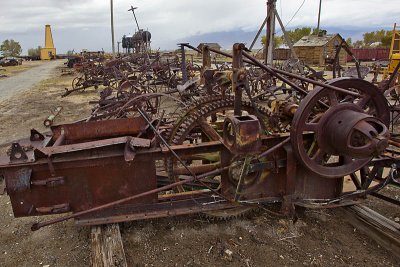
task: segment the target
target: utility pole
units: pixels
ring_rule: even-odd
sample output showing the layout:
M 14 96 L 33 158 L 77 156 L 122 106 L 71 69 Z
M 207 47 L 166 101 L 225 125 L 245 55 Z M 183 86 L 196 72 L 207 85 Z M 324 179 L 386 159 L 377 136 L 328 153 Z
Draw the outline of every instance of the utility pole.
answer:
M 320 27 L 320 22 L 321 10 L 322 0 L 320 0 L 319 3 L 319 7 L 318 18 L 317 31 L 317 35 L 319 35 Z
M 270 65 L 274 64 L 273 63 L 273 50 L 274 46 L 275 28 L 275 13 L 274 11 L 276 7 L 276 0 L 268 0 L 267 5 L 267 12 L 268 16 L 267 25 L 266 42 L 265 53 L 265 64 Z
M 110 4 L 111 18 L 111 26 L 112 42 L 112 50 L 113 56 L 115 59 L 115 46 L 114 29 L 114 25 L 113 8 L 113 0 L 110 0 Z

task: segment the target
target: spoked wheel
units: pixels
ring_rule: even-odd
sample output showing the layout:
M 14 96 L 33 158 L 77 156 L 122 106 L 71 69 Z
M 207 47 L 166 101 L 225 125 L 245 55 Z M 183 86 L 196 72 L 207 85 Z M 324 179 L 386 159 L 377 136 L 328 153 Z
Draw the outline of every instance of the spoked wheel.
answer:
M 355 96 L 321 87 L 317 87 L 304 98 L 294 116 L 290 136 L 295 155 L 306 168 L 319 175 L 328 178 L 336 178 L 351 174 L 365 166 L 373 157 L 381 154 L 387 148 L 389 135 L 387 127 L 390 117 L 386 99 L 375 86 L 366 81 L 353 78 L 340 78 L 327 83 L 334 86 L 346 89 L 359 95 Z
M 82 87 L 83 83 L 84 83 L 84 79 L 81 77 L 77 77 L 73 79 L 72 84 L 72 88 L 75 89 Z

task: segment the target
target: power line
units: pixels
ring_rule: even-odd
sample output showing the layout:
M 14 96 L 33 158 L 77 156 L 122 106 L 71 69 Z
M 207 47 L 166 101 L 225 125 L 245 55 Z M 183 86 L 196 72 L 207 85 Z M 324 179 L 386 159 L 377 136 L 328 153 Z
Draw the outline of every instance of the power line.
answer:
M 303 1 L 299 7 L 290 20 L 286 23 L 285 28 L 287 28 L 287 27 L 292 21 L 301 9 L 303 6 L 306 0 L 303 0 Z M 279 31 L 275 32 L 275 34 L 277 34 L 281 32 L 281 28 Z
M 303 6 L 306 0 L 303 0 L 302 4 L 301 4 L 297 10 L 289 21 L 285 26 L 285 28 L 287 27 L 298 13 Z

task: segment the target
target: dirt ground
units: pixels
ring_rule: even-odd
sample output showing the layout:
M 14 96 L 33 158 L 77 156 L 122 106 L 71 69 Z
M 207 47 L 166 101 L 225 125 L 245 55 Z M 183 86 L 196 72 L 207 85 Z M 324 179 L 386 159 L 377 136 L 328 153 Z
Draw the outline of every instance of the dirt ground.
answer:
M 265 211 L 260 211 L 246 217 L 227 221 L 211 221 L 203 216 L 196 215 L 126 223 L 121 224 L 121 232 L 129 266 L 400 266 L 399 261 L 391 254 L 348 224 L 338 210 L 306 210 L 299 214 L 299 219 L 294 223 L 290 220 L 272 215 Z M 0 266 L 89 266 L 90 260 L 89 227 L 77 227 L 70 221 L 47 227 L 35 232 L 30 231 L 31 224 L 45 219 L 36 217 L 24 218 L 14 218 L 8 196 L 0 196 Z M 47 131 L 42 122 L 56 106 L 63 106 L 63 110 L 54 123 L 73 122 L 89 114 L 91 109 L 87 102 L 96 99 L 97 93 L 92 89 L 80 94 L 72 94 L 64 99 L 60 97 L 66 87 L 70 87 L 73 76 L 61 75 L 61 67 L 57 67 L 51 73 L 51 77 L 31 89 L 0 101 L 0 144 L 4 144 L 16 139 L 27 136 L 31 127 L 41 131 Z M 366 204 L 392 219 L 400 216 L 399 207 L 371 198 Z M 400 189 L 388 188 L 383 192 L 400 199 Z M 1 155 L 7 150 L 7 145 L 1 145 L 0 149 Z

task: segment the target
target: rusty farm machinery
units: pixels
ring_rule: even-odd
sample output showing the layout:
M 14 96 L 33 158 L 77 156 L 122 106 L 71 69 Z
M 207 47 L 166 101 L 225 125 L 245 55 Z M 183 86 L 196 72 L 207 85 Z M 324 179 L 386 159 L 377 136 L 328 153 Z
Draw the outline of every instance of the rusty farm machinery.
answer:
M 10 199 L 15 217 L 60 214 L 64 215 L 34 224 L 32 230 L 73 218 L 78 225 L 95 225 L 196 213 L 204 213 L 210 216 L 225 217 L 235 216 L 268 203 L 280 203 L 280 211 L 289 216 L 294 214 L 296 207 L 319 208 L 332 208 L 360 203 L 369 195 L 381 196 L 379 191 L 390 183 L 399 185 L 398 166 L 400 144 L 394 129 L 396 110 L 382 91 L 372 84 L 359 78 L 337 78 L 326 82 L 265 65 L 251 55 L 243 44 L 234 44 L 232 55 L 205 47 L 202 52 L 203 62 L 200 79 L 187 75 L 186 61 L 182 59 L 178 83 L 185 93 L 173 88 L 158 90 L 157 81 L 166 81 L 171 69 L 155 77 L 155 64 L 149 62 L 142 67 L 142 71 L 124 78 L 118 84 L 119 89 L 106 92 L 95 105 L 91 116 L 75 123 L 52 126 L 50 132 L 42 133 L 32 129 L 30 137 L 13 142 L 6 156 L 0 157 L 0 175 Z M 211 63 L 210 51 L 232 58 L 232 66 L 219 69 Z M 120 64 L 108 64 L 115 73 L 125 73 Z M 351 186 L 345 185 L 345 177 L 352 180 Z

